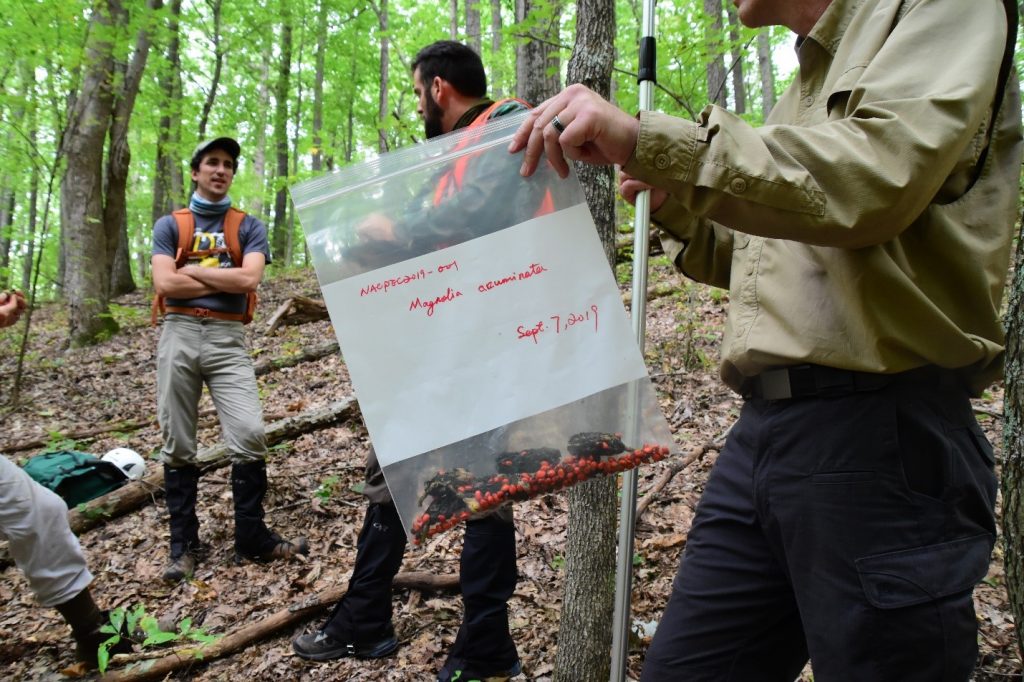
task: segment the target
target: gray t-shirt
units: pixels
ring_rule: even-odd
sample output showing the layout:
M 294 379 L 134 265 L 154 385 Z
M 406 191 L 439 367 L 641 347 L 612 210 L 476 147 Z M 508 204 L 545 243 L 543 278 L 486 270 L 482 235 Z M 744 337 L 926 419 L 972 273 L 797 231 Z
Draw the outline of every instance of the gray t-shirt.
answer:
M 169 306 L 200 307 L 220 312 L 233 313 L 244 313 L 246 304 L 246 294 L 220 293 L 191 299 L 166 298 L 165 304 Z M 243 258 L 248 253 L 263 252 L 267 263 L 271 262 L 266 227 L 261 221 L 247 214 L 238 229 Z M 193 213 L 195 220 L 195 236 L 200 242 L 191 250 L 201 250 L 224 247 L 223 216 L 205 216 Z M 173 215 L 165 215 L 154 224 L 153 255 L 165 255 L 176 258 L 178 245 L 178 227 Z M 205 262 L 193 261 L 189 263 L 215 267 L 228 268 L 233 267 L 230 255 L 226 252 Z

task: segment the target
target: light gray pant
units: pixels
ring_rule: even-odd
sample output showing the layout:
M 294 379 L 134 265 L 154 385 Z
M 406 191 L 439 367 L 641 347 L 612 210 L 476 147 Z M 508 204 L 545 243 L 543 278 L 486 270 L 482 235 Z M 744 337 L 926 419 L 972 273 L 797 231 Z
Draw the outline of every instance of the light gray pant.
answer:
M 58 495 L 35 482 L 20 468 L 0 454 L 0 536 L 9 541 L 10 552 L 16 564 L 24 573 L 37 600 L 41 605 L 49 607 L 64 603 L 76 596 L 92 582 L 93 577 L 88 568 L 78 540 L 69 527 L 67 517 L 68 509 L 65 503 Z
M 208 389 L 217 411 L 225 441 L 234 463 L 250 463 L 266 459 L 267 447 L 255 374 L 244 336 L 243 324 L 237 322 L 170 314 L 165 317 L 158 347 L 157 363 L 158 414 L 164 443 L 161 453 L 161 461 L 173 468 L 196 463 L 198 406 L 204 382 Z

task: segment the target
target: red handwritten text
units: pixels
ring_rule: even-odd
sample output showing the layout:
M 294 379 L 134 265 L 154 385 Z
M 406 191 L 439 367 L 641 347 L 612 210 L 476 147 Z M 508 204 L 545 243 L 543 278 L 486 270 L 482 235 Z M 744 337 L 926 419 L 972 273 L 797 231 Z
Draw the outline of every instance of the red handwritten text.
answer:
M 440 273 L 453 269 L 457 271 L 459 270 L 457 261 L 453 260 L 451 263 L 438 265 L 437 272 Z
M 482 284 L 477 287 L 480 293 L 484 293 L 493 289 L 515 282 L 526 280 L 532 277 L 548 271 L 545 267 L 537 263 L 532 263 L 528 269 L 517 273 L 513 273 L 505 277 L 499 279 L 491 280 Z
M 360 289 L 360 297 L 380 292 L 386 293 L 388 290 L 408 283 L 426 278 L 429 272 L 423 269 L 421 269 L 413 273 L 397 277 L 387 279 L 372 283 Z
M 572 312 L 567 316 L 553 315 L 548 318 L 554 322 L 554 326 L 546 326 L 542 320 L 533 326 L 521 325 L 517 326 L 518 339 L 531 339 L 536 345 L 540 335 L 553 330 L 555 336 L 585 323 L 593 323 L 593 330 L 596 334 L 599 329 L 599 319 L 598 306 L 594 304 L 579 312 Z
M 549 318 L 555 321 L 555 326 L 556 334 L 566 330 L 578 324 L 592 321 L 595 333 L 598 331 L 598 307 L 592 304 L 588 309 L 581 312 L 574 312 L 564 318 L 555 314 Z
M 448 287 L 445 293 L 430 300 L 424 301 L 417 297 L 410 303 L 409 308 L 410 312 L 417 309 L 425 309 L 428 317 L 433 315 L 437 305 L 455 300 L 457 298 L 463 296 L 462 292 Z
M 527 338 L 531 338 L 536 345 L 537 341 L 537 336 L 545 330 L 543 321 L 539 321 L 533 328 L 526 328 L 524 325 L 520 325 L 517 329 L 519 339 Z

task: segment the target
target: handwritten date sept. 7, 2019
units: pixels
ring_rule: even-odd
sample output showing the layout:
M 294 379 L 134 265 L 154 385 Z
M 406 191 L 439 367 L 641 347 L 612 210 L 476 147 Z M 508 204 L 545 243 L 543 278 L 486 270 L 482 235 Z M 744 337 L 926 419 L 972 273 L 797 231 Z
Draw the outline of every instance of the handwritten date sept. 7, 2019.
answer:
M 597 304 L 592 304 L 585 311 L 571 312 L 568 316 L 552 315 L 546 320 L 540 320 L 535 325 L 525 324 L 517 326 L 518 338 L 531 340 L 536 345 L 540 336 L 553 332 L 557 335 L 575 328 L 592 328 L 596 334 L 599 329 L 599 312 Z

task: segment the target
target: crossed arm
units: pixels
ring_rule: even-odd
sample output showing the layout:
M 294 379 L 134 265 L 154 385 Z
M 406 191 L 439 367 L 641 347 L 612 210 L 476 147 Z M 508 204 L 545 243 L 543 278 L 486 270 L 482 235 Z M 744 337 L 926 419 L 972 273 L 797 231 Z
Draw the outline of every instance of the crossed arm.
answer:
M 157 294 L 165 297 L 183 299 L 195 298 L 218 293 L 247 293 L 255 290 L 261 280 L 265 265 L 265 256 L 258 252 L 250 252 L 244 256 L 241 267 L 235 268 L 211 268 L 189 265 L 177 269 L 174 257 L 159 254 L 152 256 L 152 270 L 154 286 Z

